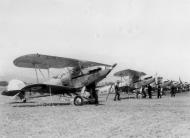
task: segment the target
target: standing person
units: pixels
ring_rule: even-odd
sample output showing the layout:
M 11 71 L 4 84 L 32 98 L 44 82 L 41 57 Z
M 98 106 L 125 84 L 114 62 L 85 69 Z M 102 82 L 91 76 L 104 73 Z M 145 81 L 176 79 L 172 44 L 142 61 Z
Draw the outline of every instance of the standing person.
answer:
M 115 94 L 114 101 L 119 100 L 120 100 L 119 85 L 119 81 L 118 80 L 115 86 Z
M 138 99 L 139 98 L 140 90 L 136 89 L 137 90 L 134 90 L 136 94 L 136 98 Z
M 143 98 L 146 98 L 145 86 L 142 86 L 142 92 Z
M 98 105 L 99 104 L 98 95 L 97 90 L 96 92 L 96 87 L 95 83 L 93 83 L 86 87 L 87 89 L 90 93 L 90 98 L 94 99 L 94 104 Z
M 161 87 L 162 86 L 158 85 L 157 97 L 158 99 L 161 98 Z
M 177 88 L 175 87 L 174 86 L 173 96 L 174 98 L 177 92 Z
M 148 91 L 149 99 L 152 99 L 152 88 L 150 84 L 148 86 Z
M 175 97 L 175 88 L 172 84 L 171 91 L 171 97 Z
M 165 90 L 167 88 L 161 88 L 161 95 L 166 95 Z

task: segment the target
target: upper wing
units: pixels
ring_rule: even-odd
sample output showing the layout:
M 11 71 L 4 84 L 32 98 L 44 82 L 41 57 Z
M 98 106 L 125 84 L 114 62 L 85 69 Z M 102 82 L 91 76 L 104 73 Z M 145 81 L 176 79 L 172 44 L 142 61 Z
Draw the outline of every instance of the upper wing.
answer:
M 129 76 L 130 81 L 131 83 L 135 83 L 135 82 L 139 81 L 141 76 L 146 75 L 144 72 L 135 71 L 135 70 L 128 69 L 126 70 L 120 71 L 115 73 L 114 76 L 125 77 L 125 76 Z
M 110 65 L 88 61 L 79 60 L 70 58 L 58 57 L 45 55 L 35 54 L 28 54 L 30 55 L 26 55 L 16 58 L 13 63 L 17 66 L 19 67 L 30 68 L 38 68 L 42 69 L 57 68 L 74 67 L 78 67 L 85 68 L 93 66 L 109 66 L 110 68 Z
M 140 77 L 146 75 L 144 72 L 134 71 L 136 70 L 126 69 L 128 70 L 123 70 L 115 73 L 114 76 L 124 77 L 125 76 L 139 76 Z

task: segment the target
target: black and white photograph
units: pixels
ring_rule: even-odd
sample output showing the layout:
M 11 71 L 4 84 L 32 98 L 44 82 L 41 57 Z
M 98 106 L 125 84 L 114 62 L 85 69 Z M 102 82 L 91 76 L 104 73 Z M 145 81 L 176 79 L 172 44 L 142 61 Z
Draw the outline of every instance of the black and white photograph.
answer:
M 3 138 L 190 138 L 190 0 L 0 0 L 0 137 Z

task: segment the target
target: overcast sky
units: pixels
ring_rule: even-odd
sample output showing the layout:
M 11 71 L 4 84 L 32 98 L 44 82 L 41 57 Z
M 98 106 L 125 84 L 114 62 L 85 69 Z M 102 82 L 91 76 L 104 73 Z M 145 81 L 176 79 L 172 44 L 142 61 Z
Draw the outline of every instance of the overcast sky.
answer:
M 185 81 L 190 81 L 190 1 L 188 0 L 0 0 L 0 76 L 5 76 L 22 78 L 24 76 L 31 76 L 36 75 L 29 69 L 24 69 L 13 66 L 13 60 L 19 56 L 34 53 L 46 54 L 56 56 L 68 57 L 105 63 L 110 64 L 118 63 L 117 67 L 114 71 L 127 68 L 134 69 L 145 72 L 149 74 L 153 74 L 157 73 L 163 76 L 167 79 L 173 79 L 178 80 L 179 76 Z

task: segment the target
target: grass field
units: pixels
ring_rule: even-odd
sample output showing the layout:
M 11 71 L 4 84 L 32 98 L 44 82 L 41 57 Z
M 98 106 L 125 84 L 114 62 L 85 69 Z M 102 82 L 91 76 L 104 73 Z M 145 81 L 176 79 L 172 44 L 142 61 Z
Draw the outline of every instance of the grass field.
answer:
M 161 99 L 152 98 L 151 100 L 147 99 L 126 99 L 126 95 L 122 95 L 123 100 L 114 102 L 113 99 L 113 95 L 110 95 L 108 101 L 105 103 L 106 96 L 100 96 L 100 105 L 97 106 L 93 105 L 76 106 L 65 103 L 57 97 L 48 97 L 30 100 L 29 103 L 15 103 L 8 97 L 0 96 L 0 137 L 15 138 L 21 138 L 32 137 L 36 138 L 41 137 L 50 137 L 54 138 L 59 137 L 88 138 L 113 138 L 117 137 L 136 138 L 190 138 L 190 93 L 187 92 L 178 94 L 173 98 L 166 96 Z

